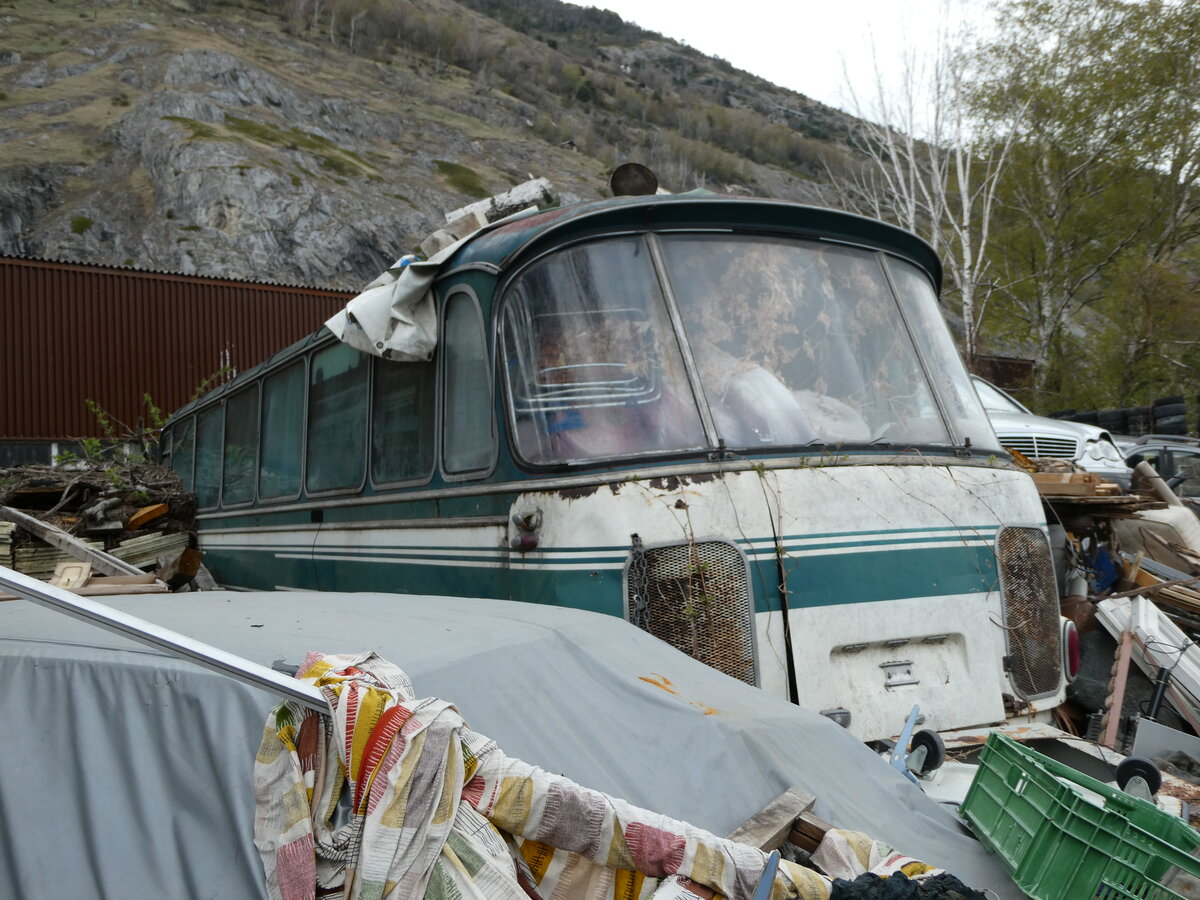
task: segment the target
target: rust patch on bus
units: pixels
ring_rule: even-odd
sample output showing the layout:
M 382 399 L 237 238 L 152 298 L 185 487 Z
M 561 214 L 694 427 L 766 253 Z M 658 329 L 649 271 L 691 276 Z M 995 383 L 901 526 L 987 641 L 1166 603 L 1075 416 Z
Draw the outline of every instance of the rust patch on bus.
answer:
M 594 484 L 577 487 L 563 488 L 557 492 L 560 497 L 567 500 L 581 499 L 595 494 L 600 488 L 600 484 Z

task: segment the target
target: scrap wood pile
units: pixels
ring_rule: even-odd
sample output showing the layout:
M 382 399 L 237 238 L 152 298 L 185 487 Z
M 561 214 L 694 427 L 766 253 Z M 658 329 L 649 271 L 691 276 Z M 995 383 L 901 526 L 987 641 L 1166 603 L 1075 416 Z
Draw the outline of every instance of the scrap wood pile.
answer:
M 1088 597 L 1092 616 L 1080 618 L 1077 606 L 1063 612 L 1075 618 L 1082 631 L 1096 630 L 1110 637 L 1111 657 L 1097 661 L 1108 667 L 1101 705 L 1091 716 L 1089 737 L 1105 746 L 1124 752 L 1134 751 L 1138 725 L 1146 719 L 1179 733 L 1173 740 L 1194 760 L 1181 770 L 1176 760 L 1155 759 L 1162 769 L 1193 785 L 1200 785 L 1199 744 L 1191 744 L 1200 733 L 1200 565 L 1200 548 L 1165 538 L 1144 526 L 1125 531 L 1125 544 L 1134 533 L 1144 542 L 1135 552 L 1116 548 L 1117 571 L 1110 585 Z M 1178 561 L 1182 568 L 1174 568 L 1149 556 L 1149 549 Z M 1194 804 L 1197 792 L 1192 788 L 1187 799 Z M 1102 646 L 1091 640 L 1092 648 Z
M 1122 490 L 1118 484 L 1106 481 L 1100 476 L 1094 473 L 1082 472 L 1052 472 L 1034 471 L 1031 476 L 1043 496 L 1100 497 L 1109 497 L 1121 494 Z
M 1094 482 L 1076 472 L 1030 472 L 1039 484 L 1051 529 L 1061 528 L 1066 534 L 1062 563 L 1062 614 L 1073 621 L 1081 634 L 1082 672 L 1068 690 L 1072 720 L 1060 716 L 1059 725 L 1114 749 L 1130 752 L 1141 718 L 1153 718 L 1173 729 L 1200 734 L 1200 650 L 1194 643 L 1200 632 L 1200 519 L 1168 489 L 1146 463 L 1135 468 L 1135 487 L 1146 492 L 1114 496 L 1092 493 Z M 1165 690 L 1155 684 L 1163 667 L 1171 668 L 1176 677 Z M 1193 664 L 1196 668 L 1196 685 L 1185 684 Z M 1055 480 L 1069 473 L 1069 481 Z
M 1125 493 L 1121 486 L 1093 472 L 1087 472 L 1070 460 L 1052 457 L 1027 457 L 1015 448 L 1006 448 L 1018 466 L 1029 473 L 1046 503 L 1067 502 L 1088 505 L 1100 503 L 1112 507 L 1116 514 L 1118 508 L 1123 507 L 1123 512 L 1131 512 L 1139 509 L 1160 508 L 1164 505 L 1161 499 L 1151 493 Z
M 127 593 L 189 589 L 215 586 L 203 568 L 194 535 L 195 495 L 184 490 L 172 470 L 133 459 L 76 460 L 62 467 L 35 465 L 0 468 L 0 565 L 82 594 Z

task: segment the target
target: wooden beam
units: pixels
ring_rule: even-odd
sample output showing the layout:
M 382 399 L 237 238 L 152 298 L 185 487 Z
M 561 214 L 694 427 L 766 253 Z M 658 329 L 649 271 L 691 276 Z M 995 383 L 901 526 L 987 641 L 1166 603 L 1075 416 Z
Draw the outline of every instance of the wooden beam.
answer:
M 807 811 L 796 820 L 795 826 L 788 836 L 788 841 L 811 853 L 815 851 L 828 831 L 835 826 Z
M 1119 728 L 1122 714 L 1124 695 L 1132 651 L 1133 633 L 1127 629 L 1122 633 L 1116 656 L 1115 674 L 1110 695 L 1108 699 L 1108 707 L 1106 715 L 1106 726 L 1098 742 L 1112 749 L 1116 749 Z
M 815 802 L 816 797 L 794 786 L 785 791 L 752 817 L 741 824 L 728 835 L 729 840 L 758 847 L 766 852 L 777 849 L 785 842 L 798 817 L 811 809 Z
M 93 569 L 107 575 L 143 574 L 141 570 L 109 554 L 93 549 L 66 532 L 50 524 L 41 521 L 18 510 L 5 506 L 0 506 L 0 519 L 11 522 L 28 531 L 47 543 L 67 553 L 76 559 L 91 563 Z
M 130 517 L 127 526 L 129 530 L 138 530 L 144 525 L 167 514 L 168 510 L 168 505 L 164 503 L 149 505 L 141 508 Z

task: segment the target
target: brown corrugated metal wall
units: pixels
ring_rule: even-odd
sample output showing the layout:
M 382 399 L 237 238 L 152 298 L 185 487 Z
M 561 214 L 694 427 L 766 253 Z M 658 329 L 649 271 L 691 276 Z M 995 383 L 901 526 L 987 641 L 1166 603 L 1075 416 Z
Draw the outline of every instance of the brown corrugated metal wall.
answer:
M 187 402 L 201 382 L 217 373 L 226 362 L 241 372 L 319 328 L 328 317 L 343 307 L 353 293 L 260 284 L 0 257 L 0 440 L 49 440 L 101 436 L 99 425 L 84 403 L 94 399 L 116 419 L 133 426 L 145 413 L 142 398 L 146 393 L 166 413 Z

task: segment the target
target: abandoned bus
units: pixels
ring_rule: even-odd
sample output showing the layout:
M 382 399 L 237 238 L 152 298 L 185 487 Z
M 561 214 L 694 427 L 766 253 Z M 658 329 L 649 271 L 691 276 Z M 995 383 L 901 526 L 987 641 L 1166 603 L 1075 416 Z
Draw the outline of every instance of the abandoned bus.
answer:
M 856 215 L 780 202 L 694 193 L 623 197 L 523 214 L 483 227 L 425 265 L 424 307 L 399 325 L 435 336 L 429 353 L 399 359 L 358 350 L 325 328 L 176 412 L 164 432 L 164 454 L 199 501 L 199 537 L 208 568 L 225 585 L 259 589 L 355 590 L 497 598 L 583 608 L 623 617 L 717 669 L 842 721 L 864 740 L 896 734 L 914 704 L 937 731 L 999 723 L 1014 715 L 1044 718 L 1064 697 L 1060 616 L 1045 518 L 1034 484 L 1000 448 L 937 307 L 941 267 L 931 247 L 907 232 Z M 404 284 L 402 268 L 376 284 Z

